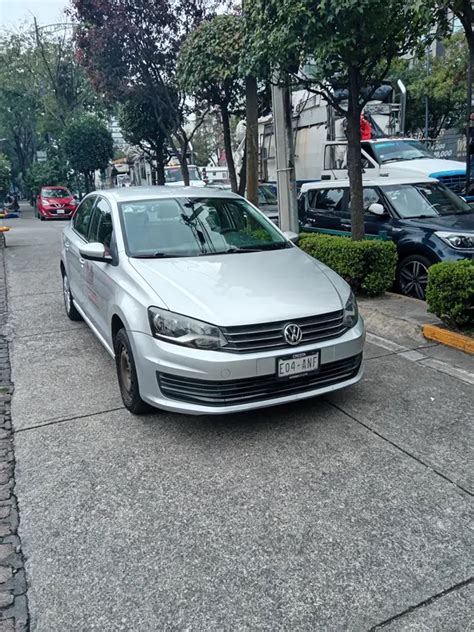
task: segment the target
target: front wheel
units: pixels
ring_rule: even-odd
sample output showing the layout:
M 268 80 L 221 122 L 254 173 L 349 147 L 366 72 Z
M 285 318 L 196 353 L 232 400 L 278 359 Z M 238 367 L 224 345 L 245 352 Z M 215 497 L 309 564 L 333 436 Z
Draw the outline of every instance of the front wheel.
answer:
M 114 346 L 117 375 L 123 402 L 126 408 L 134 415 L 141 415 L 150 412 L 151 408 L 147 403 L 143 401 L 140 395 L 138 378 L 133 354 L 128 336 L 125 329 L 121 329 L 117 334 L 114 341 Z
M 411 255 L 402 260 L 399 264 L 397 270 L 397 285 L 402 294 L 423 300 L 425 299 L 426 289 L 428 282 L 428 270 L 431 265 L 430 260 L 423 256 L 419 255 Z

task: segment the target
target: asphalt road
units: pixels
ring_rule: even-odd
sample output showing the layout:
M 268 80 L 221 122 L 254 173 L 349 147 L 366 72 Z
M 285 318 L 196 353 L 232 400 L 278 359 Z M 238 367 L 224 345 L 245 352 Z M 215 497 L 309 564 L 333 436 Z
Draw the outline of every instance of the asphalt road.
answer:
M 14 227 L 6 239 L 14 393 L 12 415 L 15 432 L 16 486 L 20 509 L 20 533 L 25 553 L 32 629 L 39 632 L 100 631 L 223 630 L 387 630 L 464 631 L 472 628 L 472 490 L 472 429 L 474 386 L 378 346 L 367 344 L 366 379 L 353 389 L 322 399 L 232 417 L 192 418 L 163 413 L 135 419 L 122 408 L 112 361 L 84 323 L 71 323 L 64 314 L 59 271 L 60 233 L 64 225 L 25 218 L 9 222 Z

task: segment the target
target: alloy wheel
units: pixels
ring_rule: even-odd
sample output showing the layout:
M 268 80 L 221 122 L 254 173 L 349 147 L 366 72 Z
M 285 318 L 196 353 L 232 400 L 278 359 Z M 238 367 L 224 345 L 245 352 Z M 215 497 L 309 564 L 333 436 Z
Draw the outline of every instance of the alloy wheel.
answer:
M 400 272 L 400 286 L 403 294 L 424 300 L 425 294 L 428 281 L 428 268 L 421 261 L 411 260 L 402 265 Z

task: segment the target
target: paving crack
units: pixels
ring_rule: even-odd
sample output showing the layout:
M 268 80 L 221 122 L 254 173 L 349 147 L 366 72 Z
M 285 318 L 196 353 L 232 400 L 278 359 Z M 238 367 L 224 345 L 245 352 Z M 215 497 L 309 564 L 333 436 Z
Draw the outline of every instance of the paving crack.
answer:
M 55 419 L 46 420 L 42 423 L 14 430 L 14 434 L 21 434 L 21 433 L 53 425 L 65 423 L 71 421 L 79 420 L 104 414 L 125 410 L 124 405 L 119 407 L 113 408 L 85 414 L 81 415 L 77 415 L 70 417 Z
M 375 632 L 402 618 L 418 609 L 429 605 L 449 594 L 466 586 L 473 582 L 474 578 L 471 577 L 466 580 L 460 582 L 441 592 L 436 594 L 417 604 L 408 608 L 400 613 L 370 628 L 368 632 Z
M 474 493 L 461 485 L 415 455 L 399 445 L 370 426 L 346 411 L 340 406 L 325 397 L 325 401 L 334 408 L 354 421 L 366 429 L 379 438 L 388 443 L 401 452 L 433 472 L 443 479 L 456 487 L 457 489 L 471 497 L 473 497 Z

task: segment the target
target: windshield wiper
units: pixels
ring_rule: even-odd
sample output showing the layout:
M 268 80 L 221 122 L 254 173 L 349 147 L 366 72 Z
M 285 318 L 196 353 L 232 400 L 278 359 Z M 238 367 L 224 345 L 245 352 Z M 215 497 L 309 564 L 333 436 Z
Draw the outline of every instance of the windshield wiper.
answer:
M 146 259 L 167 258 L 176 258 L 180 256 L 180 255 L 157 252 L 158 253 L 154 253 L 139 255 L 132 255 L 131 258 L 142 259 Z
M 403 218 L 406 219 L 430 219 L 439 217 L 439 215 L 437 214 L 431 215 L 425 214 L 421 214 L 423 215 L 415 216 L 411 216 L 407 218 Z

